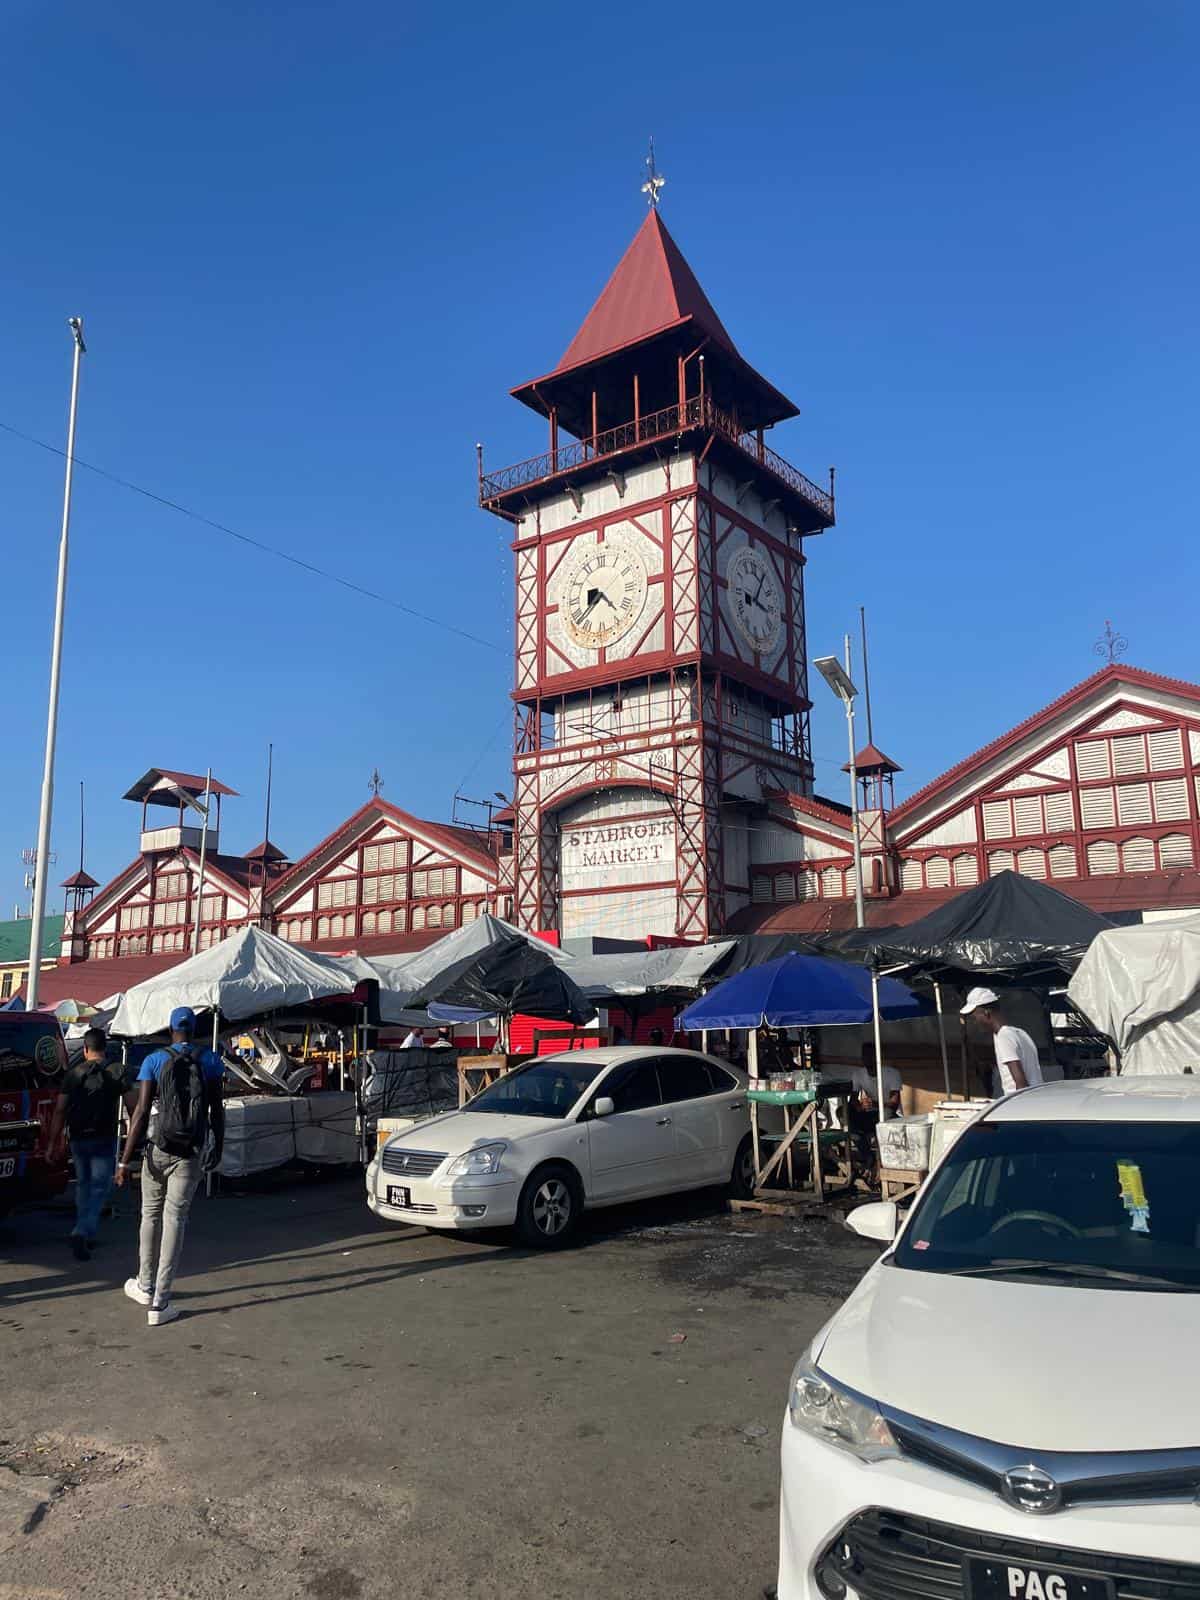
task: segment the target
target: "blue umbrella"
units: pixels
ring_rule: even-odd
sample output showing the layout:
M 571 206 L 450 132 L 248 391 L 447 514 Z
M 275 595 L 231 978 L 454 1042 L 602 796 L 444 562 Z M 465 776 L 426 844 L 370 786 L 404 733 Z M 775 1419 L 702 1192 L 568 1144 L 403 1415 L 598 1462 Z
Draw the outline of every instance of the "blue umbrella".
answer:
M 719 984 L 681 1013 L 676 1026 L 689 1032 L 724 1028 L 753 1029 L 761 1026 L 796 1027 L 860 1024 L 872 1021 L 872 975 L 866 968 L 822 957 L 793 953 L 737 974 Z M 901 1020 L 927 1014 L 930 1006 L 900 982 L 890 978 L 878 978 L 880 1017 L 884 1020 Z

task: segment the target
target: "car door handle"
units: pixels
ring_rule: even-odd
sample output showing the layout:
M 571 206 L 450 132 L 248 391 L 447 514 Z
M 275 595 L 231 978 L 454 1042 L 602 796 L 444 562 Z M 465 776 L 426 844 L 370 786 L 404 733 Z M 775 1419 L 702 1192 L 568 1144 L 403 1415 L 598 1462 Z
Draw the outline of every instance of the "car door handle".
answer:
M 669 1117 L 664 1117 L 657 1120 L 656 1125 L 660 1127 L 670 1125 L 672 1119 Z
M 738 1100 L 738 1101 L 731 1102 L 728 1108 L 732 1111 L 738 1111 L 745 1108 L 746 1101 Z

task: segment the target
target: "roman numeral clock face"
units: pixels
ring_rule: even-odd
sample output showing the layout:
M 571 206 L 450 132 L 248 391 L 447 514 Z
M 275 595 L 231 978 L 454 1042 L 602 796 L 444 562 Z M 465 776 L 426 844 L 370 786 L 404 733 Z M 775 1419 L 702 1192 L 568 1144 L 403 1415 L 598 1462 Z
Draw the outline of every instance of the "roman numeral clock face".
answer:
M 778 645 L 783 630 L 783 595 L 773 564 L 765 553 L 748 546 L 742 546 L 729 563 L 727 578 L 731 614 L 738 631 L 757 655 L 771 654 Z
M 566 633 L 575 644 L 587 649 L 598 650 L 614 643 L 630 631 L 638 620 L 645 605 L 647 593 L 647 571 L 641 557 L 629 546 L 617 539 L 607 539 L 601 543 L 586 546 L 570 558 L 560 604 L 560 612 Z

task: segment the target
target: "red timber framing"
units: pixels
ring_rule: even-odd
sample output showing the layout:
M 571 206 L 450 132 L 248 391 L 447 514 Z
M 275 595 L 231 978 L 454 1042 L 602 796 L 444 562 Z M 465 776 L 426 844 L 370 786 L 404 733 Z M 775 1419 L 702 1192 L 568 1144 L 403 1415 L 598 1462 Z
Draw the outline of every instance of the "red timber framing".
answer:
M 905 803 L 891 815 L 891 833 L 900 861 L 900 887 L 911 891 L 972 883 L 1006 869 L 1063 883 L 1070 892 L 1072 881 L 1186 873 L 1200 865 L 1200 690 L 1130 668 L 1111 667 Z M 940 829 L 974 834 L 960 842 L 917 843 Z M 968 769 L 986 763 L 991 770 L 973 787 Z M 1045 741 L 1030 740 L 1040 724 L 1050 724 Z M 1191 714 L 1179 708 L 1184 691 L 1195 707 Z M 1077 713 L 1074 722 L 1052 717 L 1064 709 Z M 946 795 L 942 806 L 928 806 L 939 789 Z M 1166 691 L 1174 705 L 1153 692 Z
M 64 953 L 74 960 L 98 960 L 136 956 L 192 953 L 200 859 L 188 846 L 169 853 L 139 857 L 82 909 L 64 931 Z M 207 948 L 250 921 L 249 864 L 239 858 L 209 855 L 206 861 L 198 948 Z
M 448 931 L 497 908 L 499 877 L 497 840 L 471 830 L 422 821 L 376 796 L 285 874 L 270 893 L 273 930 L 294 943 L 349 941 L 383 935 Z

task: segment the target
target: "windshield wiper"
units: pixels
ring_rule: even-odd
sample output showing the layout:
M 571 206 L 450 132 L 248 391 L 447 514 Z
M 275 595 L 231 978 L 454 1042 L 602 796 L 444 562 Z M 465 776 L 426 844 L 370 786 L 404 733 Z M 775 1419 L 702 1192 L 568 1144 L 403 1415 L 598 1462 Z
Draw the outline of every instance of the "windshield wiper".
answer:
M 1084 1263 L 1056 1262 L 1039 1259 L 997 1259 L 981 1266 L 952 1269 L 950 1275 L 987 1277 L 1047 1273 L 1068 1278 L 1081 1278 L 1093 1280 L 1121 1282 L 1187 1292 L 1193 1287 L 1174 1280 L 1150 1274 Z

